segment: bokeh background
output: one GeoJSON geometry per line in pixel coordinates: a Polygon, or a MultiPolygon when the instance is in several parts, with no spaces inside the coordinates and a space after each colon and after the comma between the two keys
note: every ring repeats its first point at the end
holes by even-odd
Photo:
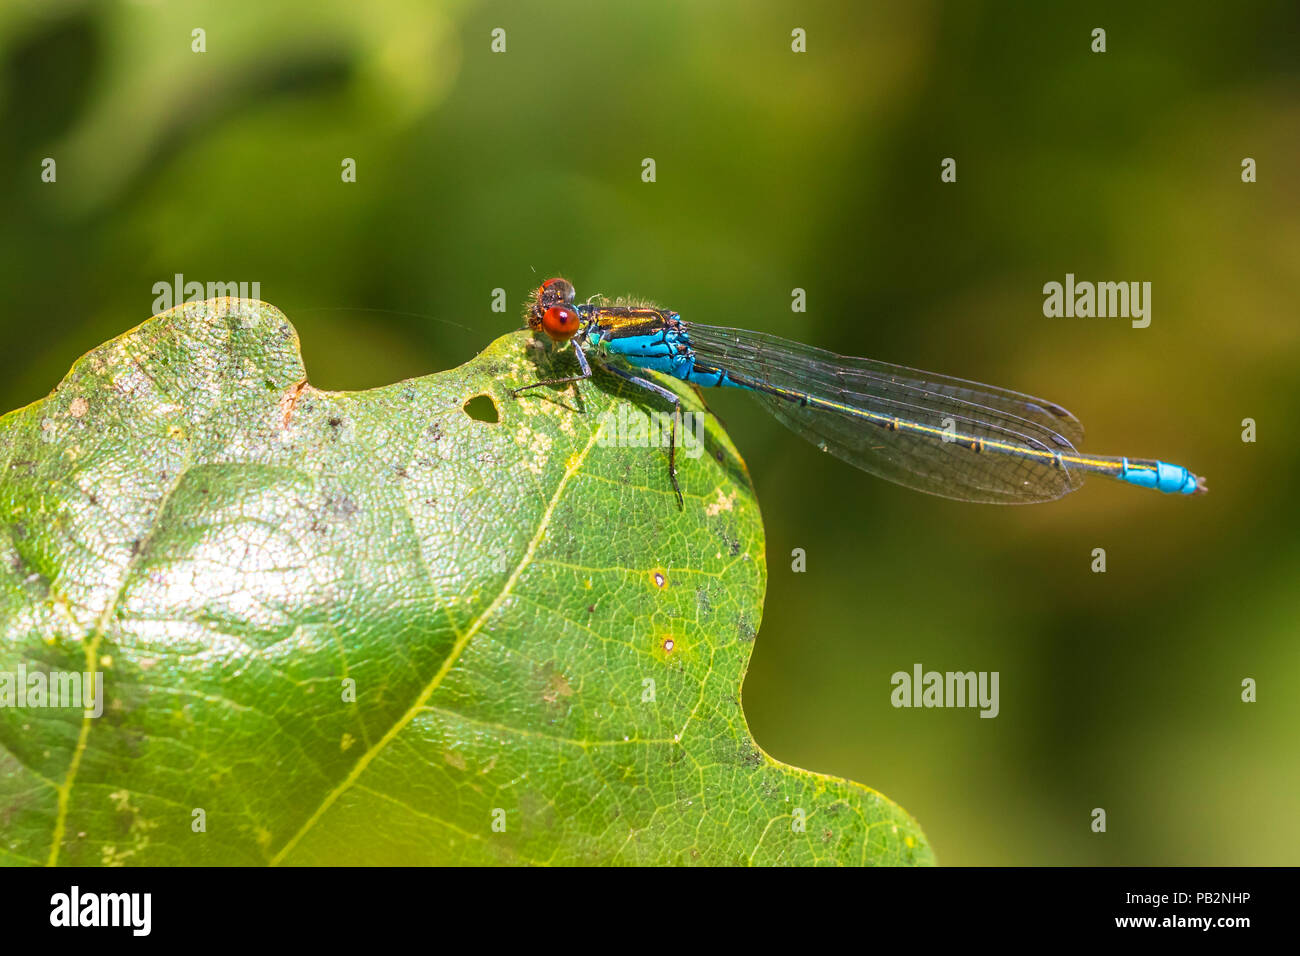
{"type": "Polygon", "coordinates": [[[743,702],[757,741],[777,759],[870,784],[912,811],[945,864],[1300,864],[1300,532],[1295,495],[1300,486],[1300,8],[1291,0],[1231,4],[642,2],[451,3],[324,0],[93,3],[7,0],[0,13],[0,407],[15,408],[47,393],[80,354],[149,316],[158,280],[251,281],[297,325],[314,385],[356,390],[457,365],[516,324],[523,294],[548,274],[568,274],[581,293],[641,293],[701,321],[775,331],[819,345],[1030,391],[1066,404],[1087,423],[1089,450],[1177,461],[1209,476],[1209,496],[1179,500],[1100,481],[1049,506],[1006,508],[953,504],[870,479],[793,437],[739,394],[712,400],[748,459],[766,519],[771,586],[743,702]],[[891,708],[889,675],[919,662],[928,669],[1000,671],[1002,714],[891,708]],[[1153,323],[1141,331],[1118,319],[1045,319],[1041,287],[1069,271],[1081,279],[1152,281],[1153,323]],[[1091,833],[1091,808],[1107,809],[1108,833],[1091,833]],[[57,158],[57,184],[39,181],[45,156],[57,158]],[[1258,183],[1241,183],[1242,158],[1258,161],[1258,183]],[[1258,703],[1240,702],[1244,677],[1258,680],[1258,703]],[[1092,28],[1107,29],[1107,53],[1090,52],[1092,28]],[[940,182],[942,158],[957,159],[957,183],[940,182]],[[807,289],[807,313],[790,312],[792,288],[807,289]],[[357,160],[357,183],[341,182],[342,157],[357,160]],[[791,549],[806,549],[807,573],[791,572],[791,549]],[[806,29],[807,53],[790,52],[793,28],[806,29]],[[1242,419],[1258,421],[1258,442],[1242,443],[1242,419]],[[1096,547],[1107,549],[1108,573],[1089,570],[1096,547]],[[508,313],[490,310],[496,287],[509,292],[508,313]],[[506,53],[490,52],[492,29],[506,29],[506,53]],[[657,182],[641,182],[642,158],[656,159],[657,182]],[[193,28],[206,29],[206,53],[191,52],[193,28]]]}

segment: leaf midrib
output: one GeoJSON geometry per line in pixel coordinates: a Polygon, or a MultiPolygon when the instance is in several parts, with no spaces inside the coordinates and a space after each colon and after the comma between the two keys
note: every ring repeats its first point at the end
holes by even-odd
{"type": "Polygon", "coordinates": [[[549,527],[550,521],[571,479],[578,473],[599,436],[599,430],[595,430],[581,452],[569,462],[540,520],[536,531],[519,562],[496,596],[465,632],[460,634],[438,670],[408,709],[380,739],[359,758],[347,776],[325,796],[317,808],[298,830],[268,862],[271,867],[280,865],[304,837],[336,802],[362,775],[373,760],[425,707],[472,639],[507,598],[525,569],[529,566],[549,527]]]}

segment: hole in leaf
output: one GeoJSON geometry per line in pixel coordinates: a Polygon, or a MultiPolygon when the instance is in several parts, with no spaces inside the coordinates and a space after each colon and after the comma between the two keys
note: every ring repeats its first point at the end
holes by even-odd
{"type": "Polygon", "coordinates": [[[498,409],[492,398],[486,395],[479,395],[471,398],[464,404],[463,409],[468,416],[474,420],[489,423],[496,423],[500,421],[500,417],[498,409]]]}

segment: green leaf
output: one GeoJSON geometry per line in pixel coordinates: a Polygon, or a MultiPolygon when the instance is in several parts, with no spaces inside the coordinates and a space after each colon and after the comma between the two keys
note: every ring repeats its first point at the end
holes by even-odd
{"type": "Polygon", "coordinates": [[[294,329],[276,308],[233,298],[177,307],[85,355],[50,397],[0,418],[0,672],[17,673],[102,672],[103,716],[86,718],[78,707],[0,707],[0,862],[68,864],[653,863],[759,864],[933,862],[920,828],[901,808],[868,788],[775,763],[750,738],[740,705],[740,687],[759,621],[766,576],[761,518],[742,460],[711,416],[703,456],[680,459],[685,508],[677,508],[662,448],[610,447],[600,439],[601,412],[656,407],[605,373],[586,383],[509,396],[509,387],[574,370],[572,354],[535,350],[526,332],[504,336],[462,368],[361,393],[323,392],[307,384],[294,329]],[[474,417],[464,407],[475,395],[496,407],[474,417]]]}

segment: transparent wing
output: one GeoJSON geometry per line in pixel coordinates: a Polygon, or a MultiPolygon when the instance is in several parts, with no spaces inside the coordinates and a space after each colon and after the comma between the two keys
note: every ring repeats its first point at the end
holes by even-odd
{"type": "Polygon", "coordinates": [[[1027,503],[1056,499],[1080,486],[1083,473],[1070,469],[1060,456],[1072,454],[1084,431],[1076,418],[1059,405],[1025,394],[863,358],[846,357],[764,333],[687,323],[687,334],[699,367],[722,369],[741,384],[759,385],[752,392],[783,424],[825,450],[867,472],[913,489],[959,500],[1004,503],[1027,503]]]}

